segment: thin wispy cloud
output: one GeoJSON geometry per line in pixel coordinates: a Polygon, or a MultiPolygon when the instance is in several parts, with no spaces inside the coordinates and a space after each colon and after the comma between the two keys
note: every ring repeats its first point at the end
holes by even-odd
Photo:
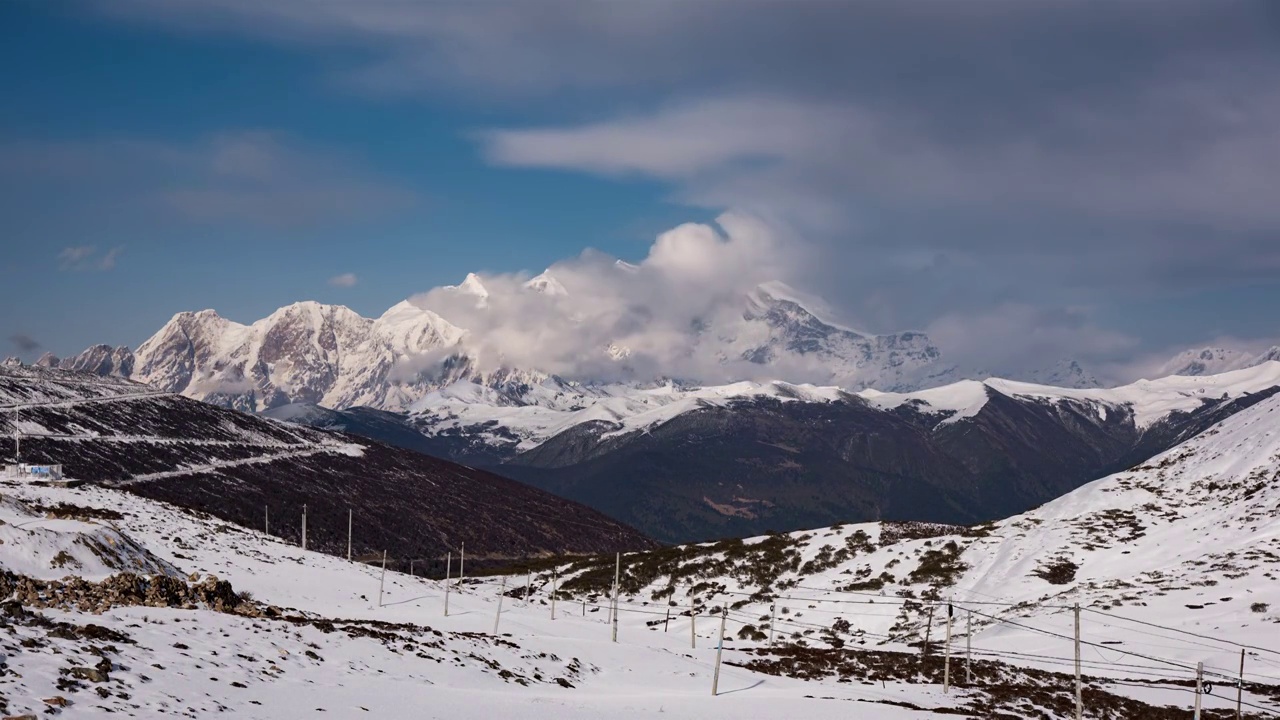
{"type": "Polygon", "coordinates": [[[57,256],[61,269],[68,270],[77,268],[96,252],[96,248],[92,246],[75,246],[62,249],[57,256]]]}
{"type": "Polygon", "coordinates": [[[328,284],[334,287],[343,288],[347,288],[354,287],[358,282],[357,276],[353,273],[344,273],[332,277],[328,280],[328,284]]]}
{"type": "Polygon", "coordinates": [[[81,141],[11,140],[0,144],[0,180],[22,181],[22,192],[38,199],[55,192],[67,197],[59,211],[91,215],[109,207],[111,219],[139,224],[143,219],[194,224],[217,224],[271,228],[312,228],[328,223],[382,217],[412,208],[419,201],[416,193],[369,170],[359,160],[345,154],[296,142],[286,135],[259,130],[218,132],[186,142],[161,141],[128,137],[81,141]]]}
{"type": "Polygon", "coordinates": [[[107,271],[115,269],[118,257],[124,251],[122,246],[113,247],[100,254],[97,247],[88,245],[64,247],[57,255],[58,267],[64,271],[107,271]]]}

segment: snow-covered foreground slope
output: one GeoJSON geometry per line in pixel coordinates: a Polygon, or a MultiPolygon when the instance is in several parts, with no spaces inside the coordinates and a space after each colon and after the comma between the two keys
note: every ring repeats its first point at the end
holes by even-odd
{"type": "Polygon", "coordinates": [[[1213,717],[1231,717],[1240,648],[1246,645],[1246,718],[1280,710],[1280,482],[1280,433],[1276,421],[1280,398],[1271,398],[1135,470],[1106,478],[1030,513],[978,528],[877,523],[625,555],[615,644],[606,604],[614,569],[611,557],[452,584],[444,617],[445,584],[390,571],[383,585],[378,568],[314,553],[149,499],[106,488],[2,487],[9,502],[0,559],[7,571],[49,578],[33,548],[50,546],[43,532],[18,533],[8,525],[95,536],[108,523],[152,557],[192,576],[214,575],[251,594],[216,611],[207,600],[160,608],[121,605],[97,615],[51,602],[28,584],[18,592],[27,609],[2,606],[10,632],[1,638],[9,669],[0,679],[9,712],[36,712],[57,695],[83,713],[102,708],[143,717],[224,713],[246,718],[343,717],[594,717],[919,718],[964,716],[1063,718],[1072,716],[1072,604],[1081,604],[1086,717],[1188,717],[1196,662],[1218,689],[1202,699],[1213,717]],[[954,606],[950,694],[941,688],[948,598],[954,606]],[[710,693],[722,613],[727,633],[717,698],[710,693]],[[57,506],[68,526],[30,517],[32,509],[57,506]],[[962,660],[968,647],[974,654],[970,684],[962,660]],[[926,638],[933,653],[919,657],[926,638]]]}
{"type": "MultiPolygon", "coordinates": [[[[469,579],[449,585],[449,617],[444,616],[445,583],[390,572],[382,584],[378,568],[301,550],[270,538],[113,490],[7,486],[4,494],[36,504],[109,509],[122,515],[110,523],[157,556],[215,588],[210,573],[253,599],[217,612],[207,602],[159,608],[121,603],[97,615],[18,593],[26,608],[4,605],[8,635],[2,638],[7,664],[0,686],[9,713],[39,713],[49,701],[68,701],[73,716],[108,711],[126,716],[285,718],[315,717],[450,718],[746,717],[761,718],[919,718],[974,717],[1070,717],[1056,708],[1041,714],[1017,710],[1027,699],[996,700],[995,683],[1025,683],[1054,708],[1070,695],[1069,677],[1017,670],[1024,659],[1005,654],[1010,666],[975,662],[973,686],[942,691],[938,658],[914,668],[912,655],[848,654],[820,656],[874,664],[879,682],[849,682],[814,671],[813,658],[798,649],[783,649],[784,635],[848,619],[856,627],[884,611],[870,606],[840,606],[793,598],[778,615],[778,654],[756,655],[767,639],[744,639],[747,627],[768,618],[768,605],[704,588],[697,590],[696,648],[691,648],[690,619],[680,613],[686,599],[680,592],[667,624],[667,604],[631,594],[621,600],[615,644],[604,598],[565,587],[551,619],[549,574],[537,573],[527,601],[525,575],[469,579]],[[732,597],[717,695],[712,696],[719,608],[732,597]],[[499,635],[493,635],[502,589],[499,635]]],[[[1138,682],[1135,687],[1093,677],[1088,690],[1095,702],[1138,709],[1127,697],[1187,709],[1191,696],[1166,682],[1138,682]]],[[[975,648],[1014,643],[1025,649],[1038,641],[1034,634],[1000,633],[984,628],[973,638],[975,648]]],[[[1133,676],[1126,668],[1101,667],[1091,657],[1085,667],[1087,675],[1133,676]]],[[[1251,686],[1244,699],[1253,705],[1269,702],[1264,686],[1251,686]]],[[[16,545],[0,545],[0,561],[9,569],[16,545]]],[[[893,649],[912,651],[906,642],[896,642],[893,649]]],[[[951,680],[961,685],[958,661],[951,680]]],[[[805,582],[822,583],[820,571],[805,582]]]]}
{"type": "MultiPolygon", "coordinates": [[[[106,711],[137,717],[226,715],[239,718],[362,717],[399,718],[483,718],[505,716],[544,718],[652,717],[697,718],[728,712],[768,718],[847,718],[851,702],[887,698],[941,706],[945,700],[937,688],[894,687],[853,691],[833,684],[821,692],[828,700],[805,699],[814,689],[803,681],[770,677],[726,665],[720,677],[721,697],[711,697],[714,622],[704,617],[699,649],[688,648],[688,633],[662,633],[645,625],[652,615],[624,612],[619,643],[613,644],[601,609],[564,600],[554,621],[544,600],[523,601],[518,591],[504,600],[499,637],[492,635],[497,608],[497,579],[472,580],[450,589],[450,616],[444,617],[444,583],[389,572],[382,587],[378,569],[282,544],[276,540],[110,489],[5,486],[4,493],[36,504],[66,503],[83,508],[108,508],[123,515],[112,525],[185,572],[227,580],[258,603],[284,609],[246,615],[199,608],[123,606],[99,614],[26,604],[46,620],[21,619],[15,606],[5,606],[9,635],[2,640],[8,664],[0,682],[8,713],[40,713],[48,699],[65,698],[75,716],[106,711]]],[[[30,568],[17,560],[22,544],[0,544],[0,564],[12,572],[30,568]]],[[[882,706],[877,718],[930,718],[934,714],[882,706]]],[[[81,521],[86,533],[102,532],[89,521],[81,521]]]]}

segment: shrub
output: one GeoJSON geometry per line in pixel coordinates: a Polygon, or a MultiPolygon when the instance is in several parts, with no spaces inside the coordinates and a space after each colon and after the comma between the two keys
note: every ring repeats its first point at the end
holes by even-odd
{"type": "Polygon", "coordinates": [[[1031,574],[1055,585],[1063,585],[1074,581],[1080,565],[1067,558],[1058,558],[1042,564],[1031,574]]]}

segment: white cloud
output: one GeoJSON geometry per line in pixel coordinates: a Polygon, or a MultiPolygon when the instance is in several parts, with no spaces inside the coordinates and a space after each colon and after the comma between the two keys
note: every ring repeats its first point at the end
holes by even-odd
{"type": "Polygon", "coordinates": [[[1096,373],[1100,380],[1118,382],[1133,379],[1128,369],[1116,365],[1120,359],[1130,357],[1140,344],[1138,338],[1099,326],[1088,308],[1046,308],[1017,303],[1006,303],[982,312],[947,313],[926,327],[926,332],[941,349],[948,362],[954,363],[968,371],[997,376],[1017,376],[1044,369],[1061,360],[1077,360],[1096,373]]]}
{"type": "Polygon", "coordinates": [[[988,213],[1010,207],[1082,214],[1102,218],[1179,220],[1247,227],[1280,226],[1280,207],[1267,191],[1280,182],[1280,93],[1272,91],[1235,98],[1229,113],[1221,107],[1221,93],[1198,82],[1170,82],[1106,110],[1064,107],[1047,127],[1020,127],[1002,135],[959,143],[942,128],[905,113],[856,102],[820,102],[782,95],[749,95],[696,99],[655,112],[582,125],[489,131],[480,135],[488,159],[502,165],[567,169],[612,175],[638,174],[677,182],[684,198],[705,205],[749,208],[779,206],[807,197],[803,210],[820,201],[829,206],[946,208],[988,213]],[[1174,117],[1189,126],[1179,144],[1142,135],[1142,125],[1174,117]]]}
{"type": "Polygon", "coordinates": [[[331,286],[343,288],[349,288],[355,286],[359,280],[354,273],[343,273],[330,278],[328,282],[331,286]]]}
{"type": "Polygon", "coordinates": [[[742,317],[746,293],[763,281],[793,278],[800,257],[784,233],[758,218],[728,213],[718,218],[716,226],[689,223],[659,235],[645,259],[636,265],[620,265],[611,257],[592,251],[553,265],[546,270],[565,289],[564,293],[540,293],[526,287],[527,274],[480,274],[486,297],[452,288],[437,288],[412,299],[416,304],[431,309],[468,332],[467,342],[486,371],[503,367],[532,368],[566,376],[610,378],[632,371],[641,378],[666,376],[719,381],[765,373],[760,367],[731,367],[713,352],[718,343],[700,343],[699,327],[725,328],[742,317]],[[624,363],[613,362],[604,351],[612,343],[631,350],[624,363]]]}
{"type": "Polygon", "coordinates": [[[121,246],[114,247],[104,253],[99,254],[95,246],[84,245],[65,247],[58,255],[59,269],[66,271],[82,271],[87,270],[108,271],[115,268],[118,257],[123,250],[121,246]]]}
{"type": "Polygon", "coordinates": [[[64,248],[58,255],[61,269],[73,269],[79,266],[97,251],[93,246],[73,246],[64,248]]]}
{"type": "Polygon", "coordinates": [[[107,251],[98,261],[98,269],[103,270],[111,270],[115,268],[118,257],[123,251],[123,246],[116,246],[107,251]]]}

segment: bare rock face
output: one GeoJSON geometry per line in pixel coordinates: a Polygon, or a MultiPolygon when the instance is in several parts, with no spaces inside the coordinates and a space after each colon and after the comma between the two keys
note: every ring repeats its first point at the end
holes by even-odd
{"type": "Polygon", "coordinates": [[[104,377],[131,378],[134,372],[135,358],[134,354],[128,347],[122,346],[114,348],[104,344],[100,344],[91,347],[79,354],[68,358],[59,358],[51,353],[46,353],[36,363],[37,367],[55,368],[90,373],[104,377]]]}

